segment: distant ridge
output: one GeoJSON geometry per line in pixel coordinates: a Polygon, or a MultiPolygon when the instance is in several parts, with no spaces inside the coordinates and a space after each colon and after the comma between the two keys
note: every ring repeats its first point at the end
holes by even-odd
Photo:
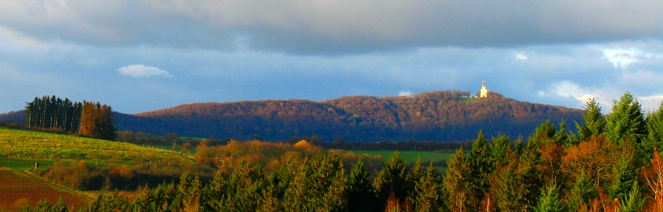
{"type": "Polygon", "coordinates": [[[449,90],[421,93],[416,95],[391,97],[351,96],[319,102],[304,100],[271,100],[218,103],[197,103],[180,105],[175,107],[130,115],[117,113],[115,119],[115,125],[120,130],[140,131],[160,135],[166,132],[174,132],[181,136],[185,136],[247,139],[258,138],[266,140],[284,140],[294,136],[309,136],[316,135],[326,141],[332,141],[340,135],[345,141],[426,140],[449,141],[461,141],[475,138],[479,130],[483,130],[485,136],[495,136],[501,133],[515,138],[520,135],[526,136],[540,123],[549,120],[556,124],[565,119],[570,127],[574,121],[580,121],[583,110],[517,101],[493,92],[486,98],[470,98],[470,91],[449,90]]]}

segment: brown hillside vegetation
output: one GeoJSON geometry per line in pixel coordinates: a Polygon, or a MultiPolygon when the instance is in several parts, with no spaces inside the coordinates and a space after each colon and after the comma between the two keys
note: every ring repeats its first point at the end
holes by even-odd
{"type": "Polygon", "coordinates": [[[488,136],[496,136],[499,132],[514,137],[525,135],[546,119],[555,123],[565,119],[570,124],[581,119],[582,110],[517,101],[492,92],[488,98],[468,98],[471,92],[453,90],[424,93],[410,96],[388,97],[358,96],[345,97],[321,102],[302,100],[281,100],[247,101],[227,103],[199,103],[176,106],[172,108],[131,115],[116,115],[116,125],[119,130],[127,130],[147,132],[160,135],[166,132],[174,132],[180,135],[189,136],[244,139],[259,138],[270,140],[284,140],[292,136],[304,136],[317,135],[324,140],[331,141],[340,136],[350,141],[416,140],[460,141],[472,139],[472,135],[481,130],[488,136]]]}
{"type": "Polygon", "coordinates": [[[55,187],[45,182],[20,171],[4,168],[0,168],[0,211],[4,210],[17,211],[28,205],[34,206],[40,201],[46,201],[52,204],[56,204],[60,198],[68,208],[77,208],[88,205],[89,201],[86,197],[55,187]]]}

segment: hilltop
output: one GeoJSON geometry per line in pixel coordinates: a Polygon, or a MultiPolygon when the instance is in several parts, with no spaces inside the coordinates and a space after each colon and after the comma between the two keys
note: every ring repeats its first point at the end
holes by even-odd
{"type": "Polygon", "coordinates": [[[495,136],[500,133],[515,137],[528,134],[541,122],[549,120],[555,123],[565,120],[570,124],[581,119],[582,110],[556,106],[517,101],[493,92],[486,98],[472,98],[469,91],[450,90],[430,92],[407,96],[382,97],[368,96],[351,96],[319,102],[306,100],[271,100],[218,103],[197,103],[181,105],[171,108],[130,115],[126,114],[115,114],[115,125],[120,130],[140,131],[160,135],[166,132],[173,132],[185,136],[249,139],[254,138],[269,140],[284,140],[294,136],[309,136],[316,135],[326,141],[333,141],[340,136],[347,141],[421,140],[458,141],[473,139],[478,131],[482,129],[486,136],[495,136]]]}

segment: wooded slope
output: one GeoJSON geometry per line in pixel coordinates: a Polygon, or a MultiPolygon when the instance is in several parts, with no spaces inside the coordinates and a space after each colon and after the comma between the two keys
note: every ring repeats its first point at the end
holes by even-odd
{"type": "Polygon", "coordinates": [[[316,135],[326,141],[332,141],[341,135],[345,141],[422,140],[457,141],[473,139],[478,131],[482,129],[486,136],[496,136],[499,132],[514,137],[527,134],[543,121],[550,120],[554,123],[565,120],[570,124],[581,119],[582,110],[517,101],[492,92],[488,98],[467,98],[471,92],[452,90],[430,92],[409,96],[389,97],[355,96],[346,97],[320,102],[304,100],[278,100],[248,101],[224,103],[196,103],[177,106],[172,108],[130,115],[116,113],[115,122],[118,130],[140,131],[160,135],[166,132],[174,132],[182,136],[249,139],[258,138],[269,140],[284,140],[292,136],[307,136],[316,135]]]}

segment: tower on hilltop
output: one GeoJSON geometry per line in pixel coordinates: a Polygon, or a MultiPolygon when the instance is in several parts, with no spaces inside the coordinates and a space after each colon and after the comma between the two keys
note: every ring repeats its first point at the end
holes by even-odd
{"type": "Polygon", "coordinates": [[[488,91],[486,87],[486,82],[484,81],[486,80],[482,81],[482,87],[480,93],[480,98],[484,98],[487,97],[488,91]]]}

